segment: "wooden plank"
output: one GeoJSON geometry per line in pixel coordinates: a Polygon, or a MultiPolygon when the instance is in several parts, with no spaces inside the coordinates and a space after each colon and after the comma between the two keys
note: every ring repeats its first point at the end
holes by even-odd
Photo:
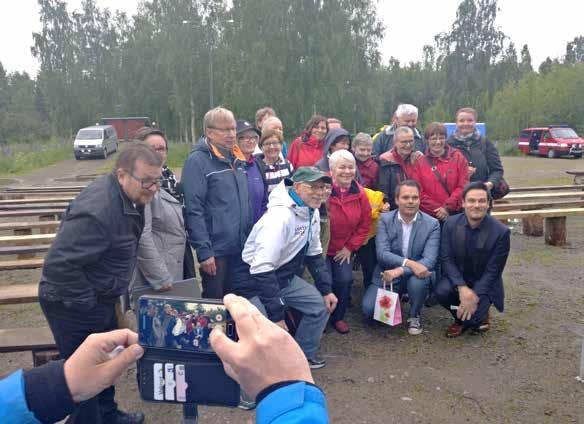
{"type": "Polygon", "coordinates": [[[26,204],[47,203],[51,202],[60,203],[69,203],[76,198],[73,196],[64,196],[66,197],[60,196],[62,197],[50,197],[30,198],[16,199],[0,200],[0,205],[11,205],[26,204]]]}
{"type": "Polygon", "coordinates": [[[552,209],[535,210],[527,211],[519,211],[515,210],[511,211],[492,212],[491,216],[492,216],[498,219],[510,219],[514,218],[518,219],[539,217],[540,218],[549,218],[567,216],[584,215],[584,207],[580,208],[552,209]]]}
{"type": "Polygon", "coordinates": [[[17,255],[35,253],[42,253],[47,252],[50,248],[52,244],[39,244],[37,245],[11,246],[4,246],[0,247],[0,255],[17,255]]]}
{"type": "Polygon", "coordinates": [[[10,211],[0,211],[0,218],[17,217],[32,216],[55,215],[61,215],[65,210],[65,208],[58,209],[55,208],[51,209],[33,209],[10,211]]]}
{"type": "Polygon", "coordinates": [[[78,190],[80,191],[87,187],[87,185],[65,185],[61,186],[31,186],[9,187],[2,190],[10,192],[35,191],[37,192],[48,191],[73,191],[78,190]]]}
{"type": "Polygon", "coordinates": [[[38,301],[38,284],[21,284],[5,285],[0,282],[0,305],[14,304],[33,303],[38,301]]]}
{"type": "Polygon", "coordinates": [[[26,328],[4,329],[0,329],[0,353],[27,351],[45,349],[50,349],[56,347],[52,333],[48,327],[42,327],[40,328],[26,328]]]}
{"type": "Polygon", "coordinates": [[[556,186],[538,186],[516,187],[510,187],[510,193],[536,192],[543,191],[551,191],[574,190],[578,190],[582,191],[584,188],[580,185],[560,185],[556,186]]]}
{"type": "Polygon", "coordinates": [[[53,233],[48,234],[21,235],[7,236],[0,236],[0,246],[7,246],[24,245],[36,243],[41,242],[52,242],[57,235],[53,233]]]}
{"type": "Polygon", "coordinates": [[[519,193],[515,194],[511,193],[504,197],[501,201],[519,200],[538,199],[556,199],[572,197],[583,197],[584,193],[580,191],[574,191],[570,192],[557,192],[519,193]]]}
{"type": "Polygon", "coordinates": [[[41,197],[45,198],[50,197],[61,197],[65,196],[74,197],[80,193],[76,191],[72,192],[43,192],[21,193],[9,193],[0,191],[0,200],[11,200],[15,199],[36,198],[41,197]]]}
{"type": "Polygon", "coordinates": [[[36,258],[34,259],[23,260],[7,261],[0,261],[0,271],[15,270],[37,269],[42,267],[44,263],[44,258],[36,258]]]}
{"type": "Polygon", "coordinates": [[[505,204],[501,203],[497,203],[493,206],[493,210],[498,212],[503,211],[533,210],[546,209],[574,208],[584,207],[584,200],[577,200],[573,201],[553,201],[527,202],[509,203],[505,204]]]}
{"type": "Polygon", "coordinates": [[[37,203],[15,204],[0,204],[0,211],[11,211],[35,209],[66,209],[70,203],[62,203],[37,203]]]}
{"type": "Polygon", "coordinates": [[[26,229],[56,229],[60,225],[60,221],[47,221],[17,222],[6,222],[0,223],[0,231],[14,231],[26,229]]]}

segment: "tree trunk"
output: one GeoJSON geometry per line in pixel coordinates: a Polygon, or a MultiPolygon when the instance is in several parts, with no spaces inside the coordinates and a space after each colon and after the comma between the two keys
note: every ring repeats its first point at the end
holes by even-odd
{"type": "Polygon", "coordinates": [[[527,236],[539,237],[544,235],[544,222],[543,218],[537,217],[531,217],[529,218],[525,218],[522,220],[523,226],[523,234],[527,236]]]}
{"type": "Polygon", "coordinates": [[[566,244],[566,217],[555,217],[551,218],[545,218],[545,242],[550,245],[557,246],[562,246],[566,244]]]}

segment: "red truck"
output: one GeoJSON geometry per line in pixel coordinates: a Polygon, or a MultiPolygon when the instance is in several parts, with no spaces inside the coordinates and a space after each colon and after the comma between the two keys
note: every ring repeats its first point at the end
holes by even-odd
{"type": "Polygon", "coordinates": [[[133,138],[139,128],[152,126],[149,117],[107,117],[100,120],[100,125],[110,125],[114,127],[116,131],[118,140],[131,141],[133,138]]]}
{"type": "Polygon", "coordinates": [[[546,127],[526,128],[521,131],[518,142],[518,147],[524,154],[533,154],[553,158],[570,155],[576,158],[582,158],[584,147],[584,139],[578,136],[573,129],[566,125],[551,125],[546,127]]]}

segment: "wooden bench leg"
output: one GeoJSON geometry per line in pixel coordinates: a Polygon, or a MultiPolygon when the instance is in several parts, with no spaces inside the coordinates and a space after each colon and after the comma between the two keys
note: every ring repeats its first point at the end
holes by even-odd
{"type": "Polygon", "coordinates": [[[53,348],[49,350],[40,350],[32,351],[33,361],[33,366],[36,367],[40,366],[53,360],[59,360],[59,352],[53,348]]]}
{"type": "Polygon", "coordinates": [[[530,218],[523,218],[522,220],[523,230],[523,234],[527,236],[541,237],[544,233],[544,222],[543,218],[537,217],[532,217],[530,218]]]}
{"type": "MultiPolygon", "coordinates": [[[[28,229],[18,229],[14,230],[14,235],[17,236],[28,235],[32,235],[32,231],[29,227],[28,229]]],[[[31,259],[35,257],[35,253],[23,253],[17,255],[17,259],[31,259]]]]}
{"type": "MultiPolygon", "coordinates": [[[[55,215],[41,215],[43,216],[39,216],[39,221],[52,221],[56,220],[56,219],[55,215]]],[[[40,234],[49,234],[53,232],[53,230],[49,228],[42,228],[38,231],[40,231],[40,234]]]]}
{"type": "Polygon", "coordinates": [[[566,244],[566,217],[551,217],[545,219],[545,243],[550,245],[557,246],[562,246],[566,244]]]}

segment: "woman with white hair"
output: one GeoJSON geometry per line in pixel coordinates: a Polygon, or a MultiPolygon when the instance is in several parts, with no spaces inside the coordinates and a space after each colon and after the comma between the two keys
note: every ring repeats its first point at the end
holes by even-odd
{"type": "Polygon", "coordinates": [[[373,156],[382,159],[388,159],[382,155],[390,151],[394,145],[394,134],[399,127],[405,126],[411,128],[414,134],[414,138],[415,142],[414,147],[414,151],[424,152],[427,147],[426,141],[420,131],[416,128],[418,117],[418,109],[416,106],[409,104],[399,104],[393,116],[392,125],[384,129],[375,140],[373,147],[373,156]]]}
{"type": "Polygon", "coordinates": [[[339,333],[344,334],[349,333],[349,326],[344,319],[349,300],[352,284],[352,273],[354,253],[362,246],[367,237],[371,222],[371,209],[369,201],[362,187],[355,181],[356,171],[356,164],[354,156],[347,150],[338,150],[331,154],[329,161],[333,182],[331,195],[328,201],[328,209],[330,225],[330,240],[327,252],[327,263],[333,279],[333,291],[338,299],[337,307],[331,316],[331,323],[339,333]]]}

